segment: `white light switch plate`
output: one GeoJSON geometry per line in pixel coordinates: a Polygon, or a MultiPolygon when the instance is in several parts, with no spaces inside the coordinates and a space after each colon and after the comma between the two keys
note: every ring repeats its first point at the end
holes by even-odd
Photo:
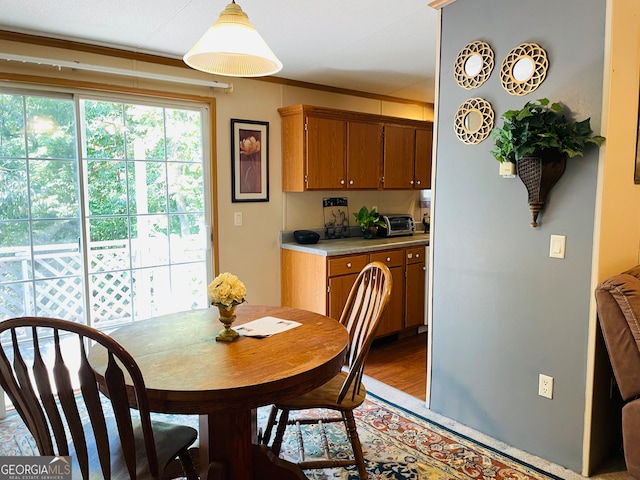
{"type": "Polygon", "coordinates": [[[561,258],[561,259],[565,258],[566,236],[560,235],[551,235],[549,256],[552,258],[561,258]]]}

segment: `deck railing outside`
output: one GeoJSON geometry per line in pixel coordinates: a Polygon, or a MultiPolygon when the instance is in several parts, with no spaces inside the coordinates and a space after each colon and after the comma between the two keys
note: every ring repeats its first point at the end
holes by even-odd
{"type": "Polygon", "coordinates": [[[17,313],[68,319],[85,323],[90,316],[92,325],[102,328],[174,311],[206,307],[206,253],[199,244],[200,236],[192,238],[171,240],[181,244],[172,246],[172,250],[180,252],[182,262],[168,266],[168,258],[160,258],[162,249],[154,249],[153,240],[130,244],[128,240],[92,242],[88,254],[88,314],[85,310],[83,261],[77,244],[63,244],[34,247],[33,257],[28,248],[14,247],[0,249],[0,319],[15,317],[17,313]],[[32,278],[34,274],[39,283],[36,291],[35,312],[31,283],[17,280],[32,278]],[[167,276],[171,270],[173,288],[168,290],[167,276]],[[130,270],[130,262],[134,267],[143,264],[149,267],[130,270]],[[32,275],[30,272],[32,257],[34,262],[32,275]]]}

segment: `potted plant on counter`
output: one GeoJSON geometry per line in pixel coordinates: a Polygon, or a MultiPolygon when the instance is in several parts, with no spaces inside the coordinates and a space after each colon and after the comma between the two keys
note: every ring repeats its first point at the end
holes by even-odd
{"type": "Polygon", "coordinates": [[[599,146],[605,141],[604,137],[592,134],[590,118],[572,123],[563,114],[564,107],[559,103],[550,103],[548,99],[544,98],[539,100],[526,103],[522,109],[506,111],[502,116],[504,120],[502,128],[493,128],[494,147],[490,153],[500,162],[511,162],[516,165],[518,175],[528,191],[530,209],[533,220],[530,226],[537,227],[537,218],[545,202],[547,194],[564,173],[567,157],[582,156],[586,147],[590,144],[599,146]]]}
{"type": "Polygon", "coordinates": [[[363,237],[366,239],[371,239],[376,237],[378,228],[380,226],[384,227],[385,225],[384,221],[380,217],[375,208],[369,211],[365,205],[357,212],[353,213],[354,216],[363,233],[363,237]]]}

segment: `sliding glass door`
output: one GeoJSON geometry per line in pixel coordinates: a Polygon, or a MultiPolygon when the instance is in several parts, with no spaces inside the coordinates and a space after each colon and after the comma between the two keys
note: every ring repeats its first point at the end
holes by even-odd
{"type": "Polygon", "coordinates": [[[0,320],[14,316],[33,315],[64,318],[104,328],[161,314],[207,306],[206,285],[211,276],[209,165],[206,161],[210,142],[202,132],[208,132],[208,113],[204,106],[122,98],[0,91],[0,320]]]}

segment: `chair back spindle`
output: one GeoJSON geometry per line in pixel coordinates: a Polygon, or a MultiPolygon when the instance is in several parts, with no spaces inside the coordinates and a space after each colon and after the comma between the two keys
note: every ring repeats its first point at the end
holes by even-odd
{"type": "Polygon", "coordinates": [[[350,391],[352,400],[359,393],[365,362],[374,339],[376,331],[390,298],[392,286],[392,276],[387,266],[381,262],[372,262],[363,268],[356,279],[345,304],[339,322],[344,325],[349,333],[350,341],[347,354],[347,367],[349,372],[339,393],[338,404],[342,401],[350,391]]]}

